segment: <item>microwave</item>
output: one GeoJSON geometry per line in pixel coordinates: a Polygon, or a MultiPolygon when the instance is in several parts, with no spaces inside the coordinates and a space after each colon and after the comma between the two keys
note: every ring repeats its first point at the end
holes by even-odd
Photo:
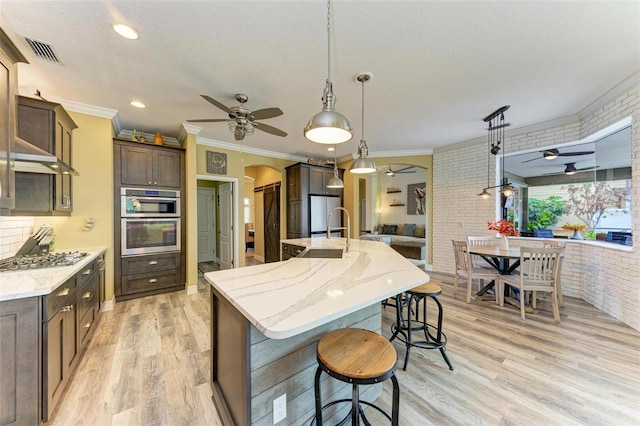
{"type": "Polygon", "coordinates": [[[150,218],[143,217],[139,218],[121,218],[121,255],[125,256],[180,251],[181,247],[180,218],[150,218]]]}
{"type": "Polygon", "coordinates": [[[139,188],[121,188],[121,217],[178,217],[180,214],[180,191],[166,190],[158,190],[139,188]]]}

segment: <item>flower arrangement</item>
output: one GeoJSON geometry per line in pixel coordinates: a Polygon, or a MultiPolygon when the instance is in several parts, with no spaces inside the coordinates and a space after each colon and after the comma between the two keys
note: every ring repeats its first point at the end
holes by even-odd
{"type": "Polygon", "coordinates": [[[495,222],[488,221],[487,223],[488,229],[492,231],[496,231],[504,236],[519,236],[520,232],[515,229],[515,225],[513,221],[505,220],[499,220],[495,222]]]}
{"type": "Polygon", "coordinates": [[[562,225],[562,227],[563,229],[576,231],[583,231],[586,229],[586,225],[582,224],[574,224],[566,223],[562,225]]]}

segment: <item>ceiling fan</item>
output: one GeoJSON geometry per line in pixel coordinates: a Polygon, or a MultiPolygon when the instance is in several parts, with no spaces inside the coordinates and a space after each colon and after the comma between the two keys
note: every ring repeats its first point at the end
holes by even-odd
{"type": "Polygon", "coordinates": [[[592,171],[600,167],[598,166],[594,166],[582,168],[576,168],[575,166],[575,162],[571,162],[573,163],[565,163],[565,170],[561,172],[547,173],[542,175],[545,175],[543,176],[558,175],[564,174],[567,175],[572,175],[578,172],[581,172],[592,171]]]}
{"type": "Polygon", "coordinates": [[[410,166],[400,169],[396,170],[392,170],[391,165],[388,165],[385,174],[388,176],[394,176],[395,174],[410,173],[415,173],[415,170],[408,170],[414,168],[414,166],[410,166]]]}
{"type": "Polygon", "coordinates": [[[209,96],[205,95],[201,95],[205,100],[227,113],[230,118],[212,119],[197,119],[185,120],[188,122],[199,122],[203,123],[212,122],[227,122],[230,130],[234,133],[235,140],[243,140],[246,134],[253,134],[256,128],[260,130],[277,136],[286,137],[287,133],[279,129],[260,122],[255,120],[260,120],[272,118],[282,115],[283,113],[279,108],[275,107],[256,110],[252,111],[243,105],[248,101],[248,96],[244,94],[236,94],[235,99],[241,104],[237,106],[228,107],[209,96]]]}
{"type": "Polygon", "coordinates": [[[565,152],[561,153],[558,149],[547,149],[549,150],[539,151],[544,155],[541,157],[537,157],[527,160],[526,160],[521,163],[525,163],[543,158],[547,160],[552,160],[558,157],[563,156],[572,156],[589,155],[594,153],[596,151],[583,151],[565,152]]]}

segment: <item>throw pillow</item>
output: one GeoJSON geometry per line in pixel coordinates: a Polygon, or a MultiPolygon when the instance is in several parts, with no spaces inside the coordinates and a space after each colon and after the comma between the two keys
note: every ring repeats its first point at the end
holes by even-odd
{"type": "Polygon", "coordinates": [[[386,234],[395,235],[397,231],[397,225],[382,225],[381,233],[384,234],[386,234]]]}
{"type": "Polygon", "coordinates": [[[421,226],[422,227],[416,227],[414,233],[414,237],[421,238],[425,238],[425,227],[421,226]]]}
{"type": "Polygon", "coordinates": [[[404,231],[403,235],[406,236],[414,236],[414,235],[416,228],[416,224],[404,224],[404,231]]]}

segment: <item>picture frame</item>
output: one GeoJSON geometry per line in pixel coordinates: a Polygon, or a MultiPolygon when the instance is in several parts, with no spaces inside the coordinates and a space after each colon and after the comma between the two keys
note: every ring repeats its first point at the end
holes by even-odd
{"type": "Polygon", "coordinates": [[[416,183],[407,185],[407,215],[425,215],[426,209],[425,211],[426,195],[426,183],[416,183]]]}
{"type": "Polygon", "coordinates": [[[227,154],[218,152],[207,151],[207,172],[211,174],[227,175],[227,154]]]}

